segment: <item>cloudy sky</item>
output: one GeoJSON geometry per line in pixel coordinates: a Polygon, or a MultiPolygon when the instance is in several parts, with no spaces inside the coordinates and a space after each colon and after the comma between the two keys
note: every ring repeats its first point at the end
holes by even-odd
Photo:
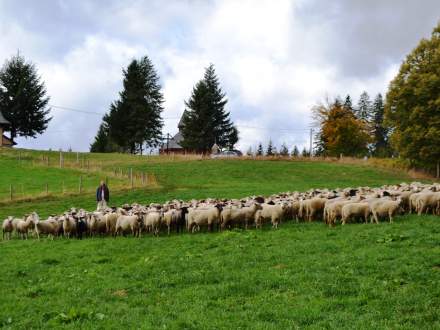
{"type": "Polygon", "coordinates": [[[229,101],[227,107],[240,131],[239,147],[244,150],[262,141],[265,145],[270,138],[278,145],[285,142],[289,145],[307,145],[311,106],[324,98],[350,93],[356,101],[363,89],[373,95],[386,92],[387,86],[407,53],[424,37],[428,37],[440,18],[440,1],[436,0],[296,0],[175,0],[125,1],[15,0],[0,0],[0,63],[19,52],[35,64],[51,98],[50,105],[85,111],[78,112],[52,107],[53,118],[46,133],[36,139],[18,139],[19,146],[43,149],[68,149],[87,151],[94,137],[102,117],[121,89],[122,70],[132,59],[147,55],[151,58],[160,76],[165,98],[165,122],[164,133],[176,133],[178,120],[184,110],[184,100],[188,98],[195,82],[202,77],[204,68],[213,62],[229,101]]]}

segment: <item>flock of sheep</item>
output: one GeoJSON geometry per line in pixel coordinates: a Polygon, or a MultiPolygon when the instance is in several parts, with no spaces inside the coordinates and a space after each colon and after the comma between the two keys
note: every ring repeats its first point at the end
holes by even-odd
{"type": "Polygon", "coordinates": [[[10,239],[13,233],[26,240],[30,232],[39,239],[42,234],[52,238],[60,236],[82,238],[83,236],[110,235],[114,236],[130,234],[139,238],[145,231],[157,236],[163,228],[169,235],[172,229],[178,232],[187,231],[193,233],[204,228],[210,231],[239,227],[247,228],[252,227],[260,228],[266,223],[270,223],[274,229],[283,221],[289,220],[304,221],[323,221],[330,226],[334,226],[338,221],[342,224],[357,221],[377,223],[382,219],[392,222],[395,215],[405,213],[429,213],[440,215],[440,184],[425,184],[415,182],[408,184],[389,185],[378,188],[362,187],[330,190],[326,189],[315,189],[304,192],[290,192],[273,195],[268,197],[254,196],[241,199],[223,200],[216,199],[194,200],[187,202],[175,200],[162,204],[151,204],[147,206],[136,204],[90,212],[80,209],[72,209],[59,216],[50,216],[47,220],[41,221],[36,211],[21,218],[9,217],[3,221],[3,239],[10,239]]]}

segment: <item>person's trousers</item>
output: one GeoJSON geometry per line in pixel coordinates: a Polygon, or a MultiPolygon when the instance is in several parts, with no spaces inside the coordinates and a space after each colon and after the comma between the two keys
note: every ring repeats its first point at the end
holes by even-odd
{"type": "Polygon", "coordinates": [[[106,209],[107,208],[107,204],[105,200],[101,200],[100,202],[99,200],[97,207],[97,211],[101,211],[106,209]]]}

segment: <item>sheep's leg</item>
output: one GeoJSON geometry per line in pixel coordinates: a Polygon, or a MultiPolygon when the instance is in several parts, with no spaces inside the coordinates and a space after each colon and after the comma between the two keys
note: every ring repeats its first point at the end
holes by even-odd
{"type": "Polygon", "coordinates": [[[393,216],[392,212],[389,212],[389,222],[392,223],[393,223],[393,216]]]}

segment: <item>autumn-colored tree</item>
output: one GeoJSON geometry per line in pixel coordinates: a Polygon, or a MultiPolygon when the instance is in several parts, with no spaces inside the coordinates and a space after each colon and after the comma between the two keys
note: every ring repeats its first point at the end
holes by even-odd
{"type": "Polygon", "coordinates": [[[342,154],[346,156],[360,156],[365,155],[368,151],[367,147],[370,139],[365,122],[356,118],[353,112],[342,104],[338,99],[333,102],[328,102],[325,104],[319,104],[312,108],[314,119],[319,128],[316,145],[321,149],[319,154],[330,156],[338,156],[342,154]]]}
{"type": "Polygon", "coordinates": [[[386,96],[385,111],[385,119],[391,129],[391,143],[400,156],[408,160],[414,165],[432,169],[439,165],[440,157],[440,23],[433,31],[430,40],[422,39],[419,44],[406,58],[402,64],[398,74],[391,82],[386,96]]]}

